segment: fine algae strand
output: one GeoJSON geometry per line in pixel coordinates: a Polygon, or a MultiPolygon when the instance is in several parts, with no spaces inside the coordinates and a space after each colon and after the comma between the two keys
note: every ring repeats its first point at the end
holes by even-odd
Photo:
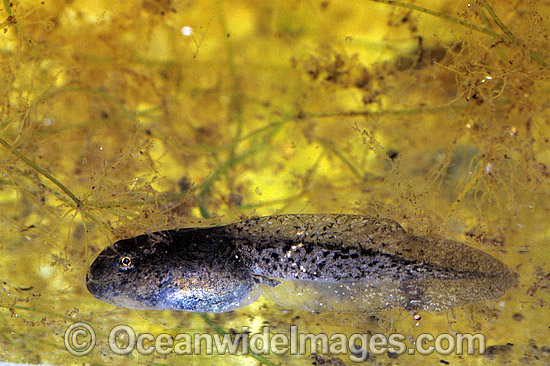
{"type": "Polygon", "coordinates": [[[219,227],[173,229],[118,241],[101,252],[90,267],[87,277],[87,288],[97,298],[123,308],[191,311],[216,313],[234,310],[251,304],[262,295],[286,308],[310,311],[325,311],[355,313],[362,312],[370,313],[399,308],[415,311],[438,311],[474,302],[501,297],[516,279],[504,264],[488,254],[455,241],[409,234],[395,221],[390,219],[340,214],[290,214],[255,218],[219,227]]]}

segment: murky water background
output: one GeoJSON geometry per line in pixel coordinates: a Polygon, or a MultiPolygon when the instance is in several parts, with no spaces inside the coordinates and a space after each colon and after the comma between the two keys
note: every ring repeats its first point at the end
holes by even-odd
{"type": "MultiPolygon", "coordinates": [[[[118,356],[109,347],[109,332],[122,323],[142,334],[186,334],[261,333],[264,325],[272,332],[290,336],[294,324],[300,333],[337,335],[401,333],[408,343],[422,333],[483,333],[489,348],[486,355],[423,355],[370,354],[366,364],[459,364],[502,363],[549,364],[548,325],[549,276],[548,225],[549,194],[548,56],[545,52],[548,6],[543,3],[416,3],[415,8],[372,2],[276,2],[188,3],[146,0],[138,3],[93,1],[16,2],[2,6],[0,116],[0,187],[0,361],[30,363],[143,364],[353,364],[349,354],[312,355],[310,348],[302,355],[208,355],[164,354],[118,356]],[[94,255],[117,239],[168,228],[226,223],[257,215],[324,212],[351,213],[394,218],[413,234],[439,236],[465,242],[498,258],[518,274],[518,284],[501,299],[438,313],[411,314],[400,310],[377,314],[345,315],[289,311],[265,300],[233,313],[214,315],[132,311],[116,308],[93,298],[85,288],[85,273],[94,255]],[[66,351],[64,333],[75,322],[87,322],[96,332],[96,347],[89,355],[78,357],[66,351]],[[423,13],[426,8],[446,16],[442,19],[423,13]]],[[[82,334],[76,336],[77,343],[89,340],[82,334]]]]}

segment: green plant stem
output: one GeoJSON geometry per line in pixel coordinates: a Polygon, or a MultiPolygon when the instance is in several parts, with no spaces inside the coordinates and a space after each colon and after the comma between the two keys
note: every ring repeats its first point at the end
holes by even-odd
{"type": "Polygon", "coordinates": [[[465,104],[460,106],[440,106],[429,108],[400,109],[388,110],[377,110],[355,111],[332,112],[320,113],[315,113],[303,112],[300,117],[301,119],[316,118],[346,117],[366,116],[375,115],[403,115],[426,114],[446,113],[450,111],[459,111],[465,109],[465,104]]]}
{"type": "MultiPolygon", "coordinates": [[[[495,22],[502,30],[505,34],[504,35],[497,33],[490,29],[485,29],[459,19],[436,11],[412,4],[391,0],[371,0],[369,1],[405,8],[420,12],[446,20],[455,23],[473,30],[479,32],[486,34],[494,38],[502,38],[518,46],[523,45],[504,24],[497,15],[489,4],[484,0],[485,8],[495,22]]],[[[531,51],[529,54],[530,58],[545,68],[550,68],[550,64],[543,60],[542,56],[537,51],[531,51]]]]}
{"type": "Polygon", "coordinates": [[[485,4],[485,8],[494,21],[501,29],[506,35],[509,38],[507,39],[517,45],[521,45],[521,44],[516,38],[513,34],[505,25],[494,11],[488,2],[485,1],[484,4],[485,4]]]}
{"type": "Polygon", "coordinates": [[[12,12],[10,2],[9,0],[4,0],[4,6],[8,14],[8,15],[12,15],[12,12]]]}
{"type": "Polygon", "coordinates": [[[322,139],[318,139],[319,143],[321,143],[324,147],[330,151],[344,163],[357,178],[362,179],[363,177],[362,173],[359,170],[344,154],[333,146],[329,141],[322,139]]]}
{"type": "MultiPolygon", "coordinates": [[[[522,46],[522,44],[515,36],[506,26],[501,20],[493,9],[487,1],[484,0],[485,8],[496,24],[498,25],[508,38],[508,42],[509,41],[518,46],[522,46]]],[[[539,53],[535,51],[528,53],[532,60],[533,60],[541,65],[546,68],[550,68],[550,66],[547,62],[543,60],[539,53]]]]}
{"type": "Polygon", "coordinates": [[[502,36],[489,29],[484,29],[479,27],[475,25],[454,17],[429,9],[414,4],[404,3],[399,1],[387,0],[370,0],[375,2],[409,9],[431,15],[445,20],[459,24],[463,26],[471,29],[491,36],[491,37],[498,38],[502,36]]]}
{"type": "MultiPolygon", "coordinates": [[[[237,71],[237,67],[235,61],[235,54],[232,42],[230,38],[230,31],[227,21],[227,17],[224,9],[222,0],[218,0],[216,1],[219,19],[224,36],[227,55],[227,60],[231,81],[231,100],[229,122],[235,121],[235,132],[233,140],[230,146],[229,155],[227,160],[230,161],[236,157],[239,140],[243,130],[242,97],[238,80],[237,71]]],[[[232,193],[233,190],[232,180],[228,179],[228,185],[232,193]]]]}
{"type": "MultiPolygon", "coordinates": [[[[223,175],[227,173],[232,167],[248,158],[269,144],[265,144],[257,144],[252,148],[239,155],[234,156],[232,159],[228,159],[201,184],[197,186],[194,190],[198,190],[199,192],[197,197],[200,211],[202,216],[207,219],[212,218],[206,207],[205,199],[212,184],[223,175]]],[[[275,123],[259,129],[245,136],[240,138],[241,141],[255,136],[257,133],[267,131],[266,139],[271,138],[280,131],[285,122],[281,121],[282,122],[275,123]]]]}
{"type": "Polygon", "coordinates": [[[0,144],[7,148],[13,154],[30,166],[60,188],[64,192],[75,202],[77,207],[81,207],[83,202],[79,199],[64,185],[60,182],[53,176],[40,167],[35,163],[29,159],[18,150],[1,138],[0,139],[0,144]]]}
{"type": "Polygon", "coordinates": [[[235,55],[232,43],[230,39],[230,33],[225,12],[223,7],[222,0],[217,0],[216,5],[217,3],[218,14],[222,30],[225,36],[225,43],[227,55],[227,59],[231,80],[231,93],[232,105],[235,109],[236,120],[235,143],[237,142],[242,132],[243,119],[242,116],[242,101],[240,89],[237,76],[237,68],[235,62],[235,55]]]}
{"type": "Polygon", "coordinates": [[[211,185],[223,174],[224,174],[231,168],[253,154],[261,149],[263,145],[258,145],[257,147],[250,150],[225,162],[225,163],[200,185],[200,191],[198,195],[199,209],[203,217],[207,219],[212,218],[208,211],[205,205],[205,197],[211,185]]]}

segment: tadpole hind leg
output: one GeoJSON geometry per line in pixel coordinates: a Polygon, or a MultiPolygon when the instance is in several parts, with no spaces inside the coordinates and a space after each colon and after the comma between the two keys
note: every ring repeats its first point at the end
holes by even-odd
{"type": "Polygon", "coordinates": [[[265,285],[269,287],[275,287],[281,284],[281,282],[277,280],[273,279],[263,276],[257,275],[253,275],[253,278],[256,283],[265,285]]]}

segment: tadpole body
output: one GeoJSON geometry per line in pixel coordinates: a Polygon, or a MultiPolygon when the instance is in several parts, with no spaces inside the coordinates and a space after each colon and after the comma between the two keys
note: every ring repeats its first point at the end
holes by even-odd
{"type": "Polygon", "coordinates": [[[123,308],[195,311],[216,313],[234,310],[252,304],[261,294],[287,308],[311,311],[356,312],[372,313],[395,308],[403,308],[416,311],[438,311],[482,300],[499,298],[516,281],[509,269],[489,254],[455,241],[408,234],[396,221],[389,219],[340,214],[299,214],[261,217],[218,227],[167,230],[118,241],[100,253],[90,267],[87,277],[87,288],[97,298],[123,308]]]}

